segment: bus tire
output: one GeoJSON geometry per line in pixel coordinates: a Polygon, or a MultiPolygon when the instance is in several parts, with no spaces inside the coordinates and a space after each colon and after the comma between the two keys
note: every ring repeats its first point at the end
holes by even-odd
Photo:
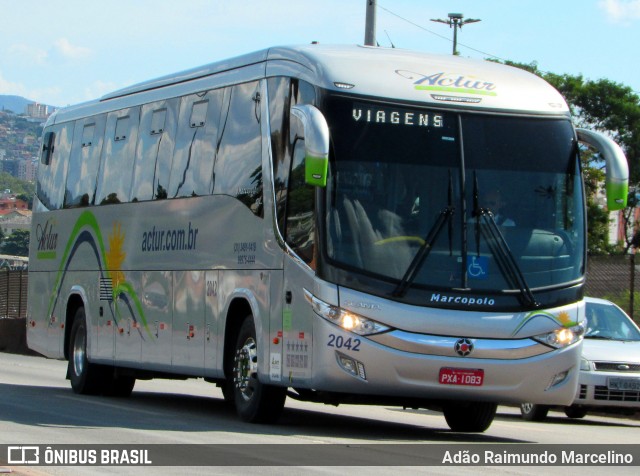
{"type": "Polygon", "coordinates": [[[547,416],[549,410],[548,406],[529,403],[522,403],[520,406],[520,410],[522,418],[527,421],[535,421],[539,422],[544,420],[547,416]]]}
{"type": "Polygon", "coordinates": [[[236,411],[240,418],[244,421],[252,423],[273,423],[278,419],[283,410],[286,397],[286,387],[277,387],[261,383],[258,379],[258,346],[253,319],[251,315],[244,319],[239,331],[234,354],[232,378],[236,411]]]}
{"type": "Polygon", "coordinates": [[[564,412],[567,417],[573,419],[579,419],[583,418],[588,414],[588,410],[583,407],[576,405],[572,405],[564,408],[564,412]]]}
{"type": "Polygon", "coordinates": [[[233,379],[226,379],[220,386],[224,401],[225,405],[230,408],[235,406],[235,387],[233,379]]]}
{"type": "Polygon", "coordinates": [[[88,335],[87,331],[85,311],[83,307],[79,307],[76,311],[70,335],[68,354],[69,358],[68,363],[68,373],[73,391],[78,394],[93,395],[97,395],[103,393],[103,385],[105,374],[103,367],[89,362],[87,356],[87,343],[88,335]]]}
{"type": "Polygon", "coordinates": [[[130,396],[133,390],[136,381],[135,377],[128,375],[120,375],[117,369],[113,369],[111,373],[111,378],[105,380],[106,384],[106,388],[104,390],[104,395],[111,397],[125,398],[130,396]]]}
{"type": "Polygon", "coordinates": [[[445,419],[451,430],[455,432],[467,432],[480,433],[486,431],[494,420],[498,404],[489,402],[456,402],[444,406],[443,411],[445,419]]]}

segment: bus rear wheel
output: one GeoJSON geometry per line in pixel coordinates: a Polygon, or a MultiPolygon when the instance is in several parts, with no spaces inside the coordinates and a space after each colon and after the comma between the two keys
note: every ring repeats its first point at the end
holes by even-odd
{"type": "Polygon", "coordinates": [[[286,387],[277,387],[261,383],[258,378],[258,346],[254,322],[252,316],[248,316],[243,322],[240,328],[235,349],[232,374],[234,398],[237,413],[243,421],[254,423],[273,423],[278,419],[283,410],[286,397],[286,387]]]}
{"type": "Polygon", "coordinates": [[[485,402],[456,402],[444,406],[443,411],[445,419],[451,430],[455,432],[469,432],[480,433],[486,431],[492,423],[496,413],[497,407],[497,403],[485,402]]]}
{"type": "Polygon", "coordinates": [[[130,396],[136,383],[136,378],[132,376],[120,374],[119,369],[113,368],[110,372],[110,378],[105,379],[104,392],[104,396],[125,398],[130,396]]]}
{"type": "Polygon", "coordinates": [[[85,311],[83,307],[79,307],[75,314],[70,335],[68,354],[69,358],[68,363],[68,376],[70,380],[73,391],[78,394],[95,395],[102,393],[106,375],[103,367],[99,365],[90,363],[87,357],[87,331],[85,311]]]}

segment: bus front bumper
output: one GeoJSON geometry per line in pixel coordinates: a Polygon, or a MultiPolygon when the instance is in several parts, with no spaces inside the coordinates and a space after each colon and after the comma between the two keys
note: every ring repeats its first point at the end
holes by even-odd
{"type": "Polygon", "coordinates": [[[517,404],[524,402],[549,405],[570,405],[576,394],[581,342],[559,349],[552,349],[529,339],[505,340],[467,339],[455,337],[430,336],[398,332],[364,337],[346,331],[318,317],[314,323],[312,372],[309,380],[303,383],[304,387],[320,391],[433,400],[467,400],[517,404]],[[447,342],[452,343],[443,352],[447,342]]]}

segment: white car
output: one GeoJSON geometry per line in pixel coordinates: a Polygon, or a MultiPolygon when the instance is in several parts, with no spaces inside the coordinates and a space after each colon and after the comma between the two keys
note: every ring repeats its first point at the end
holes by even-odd
{"type": "MultiPolygon", "coordinates": [[[[614,411],[631,414],[640,409],[640,329],[627,315],[624,311],[610,301],[586,297],[587,328],[583,346],[578,389],[575,399],[571,406],[563,407],[565,414],[570,418],[583,418],[589,410],[605,411],[614,411]]],[[[520,407],[522,418],[531,421],[541,421],[546,417],[550,407],[528,403],[523,403],[520,407]]]]}

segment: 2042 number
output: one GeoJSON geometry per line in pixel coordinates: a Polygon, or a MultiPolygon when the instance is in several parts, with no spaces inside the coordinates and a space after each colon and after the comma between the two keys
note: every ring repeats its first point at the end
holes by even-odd
{"type": "Polygon", "coordinates": [[[349,337],[345,339],[342,335],[329,334],[329,340],[327,346],[336,348],[340,349],[344,348],[353,351],[359,351],[361,340],[357,338],[353,338],[349,337]]]}

